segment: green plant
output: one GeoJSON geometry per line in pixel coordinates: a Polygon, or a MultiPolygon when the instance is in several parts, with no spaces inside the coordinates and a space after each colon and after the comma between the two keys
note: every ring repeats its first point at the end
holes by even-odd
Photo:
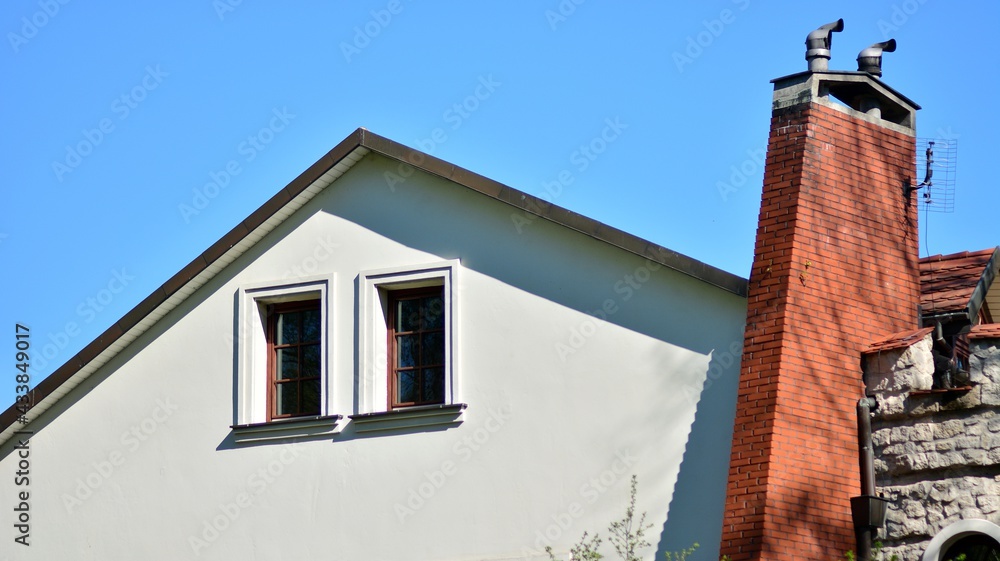
{"type": "MultiPolygon", "coordinates": [[[[886,560],[882,551],[884,545],[879,541],[877,540],[873,542],[872,560],[889,561],[899,561],[899,557],[894,554],[887,560],[886,560]]],[[[844,559],[848,561],[856,561],[857,559],[856,554],[852,551],[847,551],[844,555],[844,559]]]]}
{"type": "Polygon", "coordinates": [[[632,474],[630,484],[630,498],[626,513],[622,520],[611,523],[608,529],[611,535],[609,539],[622,561],[641,561],[635,552],[639,549],[652,545],[645,538],[645,532],[654,525],[645,523],[646,513],[642,514],[634,528],[635,518],[635,506],[637,490],[637,476],[632,474]]]}
{"type": "MultiPolygon", "coordinates": [[[[610,524],[607,530],[610,534],[609,541],[613,546],[619,558],[623,561],[642,561],[636,551],[651,545],[645,538],[646,531],[652,528],[653,524],[646,524],[646,513],[642,513],[636,521],[635,508],[637,492],[637,477],[633,474],[630,481],[630,494],[629,503],[623,518],[610,524]]],[[[603,540],[596,533],[592,537],[585,531],[580,540],[570,550],[570,561],[599,561],[605,557],[598,551],[603,540]]],[[[690,548],[674,552],[666,552],[666,561],[685,561],[700,545],[695,542],[690,548]]],[[[551,561],[558,561],[551,547],[547,546],[545,550],[551,561]]]]}
{"type": "MultiPolygon", "coordinates": [[[[580,541],[570,549],[570,559],[573,561],[600,561],[604,556],[598,552],[598,548],[602,540],[595,534],[588,542],[588,532],[584,531],[580,541]]],[[[551,546],[546,546],[545,550],[551,561],[558,561],[553,552],[551,546]]]]}
{"type": "MultiPolygon", "coordinates": [[[[700,546],[696,541],[692,546],[686,549],[675,552],[666,552],[665,554],[667,561],[685,561],[689,555],[690,555],[700,546]]],[[[722,561],[729,559],[727,557],[724,557],[722,561]]]]}

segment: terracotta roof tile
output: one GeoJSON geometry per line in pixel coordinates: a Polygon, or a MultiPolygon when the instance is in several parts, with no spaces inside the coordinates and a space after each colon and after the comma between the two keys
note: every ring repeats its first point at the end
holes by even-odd
{"type": "Polygon", "coordinates": [[[947,255],[938,255],[921,258],[919,264],[921,299],[921,304],[925,316],[965,311],[995,249],[990,248],[980,251],[964,252],[947,255]]]}
{"type": "Polygon", "coordinates": [[[875,342],[871,344],[863,350],[863,354],[871,354],[879,352],[908,347],[919,341],[932,332],[934,328],[929,327],[906,331],[894,334],[884,339],[875,342]]]}
{"type": "Polygon", "coordinates": [[[1000,323],[993,323],[991,324],[981,324],[973,327],[968,336],[971,339],[1000,338],[1000,323]]]}

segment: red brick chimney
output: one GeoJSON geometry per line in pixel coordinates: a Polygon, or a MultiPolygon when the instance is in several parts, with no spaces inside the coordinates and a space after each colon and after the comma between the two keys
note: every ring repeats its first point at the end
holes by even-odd
{"type": "Polygon", "coordinates": [[[864,394],[858,358],[864,345],[876,337],[918,327],[918,248],[916,198],[906,188],[915,185],[915,104],[886,85],[871,72],[829,71],[822,69],[776,79],[761,208],[749,288],[749,301],[721,548],[733,560],[789,561],[839,559],[855,545],[849,497],[860,494],[855,404],[864,394]]]}

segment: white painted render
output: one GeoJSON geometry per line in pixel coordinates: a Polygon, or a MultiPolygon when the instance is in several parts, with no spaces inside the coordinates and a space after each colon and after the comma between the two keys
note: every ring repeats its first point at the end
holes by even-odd
{"type": "MultiPolygon", "coordinates": [[[[31,425],[31,547],[14,544],[14,496],[0,496],[0,559],[209,559],[240,560],[305,559],[443,561],[491,559],[547,559],[539,547],[549,544],[564,553],[584,530],[601,532],[625,512],[630,474],[639,476],[639,509],[655,525],[649,538],[660,553],[699,542],[708,550],[719,543],[746,299],[541,218],[524,219],[524,212],[440,178],[418,172],[391,190],[381,175],[396,163],[372,153],[249,250],[31,425]],[[455,402],[469,404],[456,427],[359,435],[346,415],[359,413],[359,328],[366,322],[359,301],[365,271],[417,269],[442,262],[456,263],[453,289],[455,402]],[[310,279],[327,278],[327,413],[344,415],[332,437],[236,445],[230,426],[237,422],[240,342],[236,321],[243,289],[295,281],[299,272],[310,279]]],[[[0,479],[9,490],[17,468],[16,439],[0,447],[0,479]]]]}

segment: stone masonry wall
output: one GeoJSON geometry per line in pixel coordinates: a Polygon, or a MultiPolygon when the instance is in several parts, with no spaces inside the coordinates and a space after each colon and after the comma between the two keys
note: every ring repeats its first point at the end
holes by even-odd
{"type": "Polygon", "coordinates": [[[1000,339],[975,339],[971,341],[970,372],[971,390],[919,394],[920,390],[930,390],[933,371],[930,334],[906,348],[865,355],[863,362],[868,392],[880,402],[872,422],[877,492],[890,500],[885,529],[879,533],[887,555],[897,554],[902,561],[919,561],[928,542],[942,529],[959,520],[980,519],[1000,524],[1000,339]]]}

